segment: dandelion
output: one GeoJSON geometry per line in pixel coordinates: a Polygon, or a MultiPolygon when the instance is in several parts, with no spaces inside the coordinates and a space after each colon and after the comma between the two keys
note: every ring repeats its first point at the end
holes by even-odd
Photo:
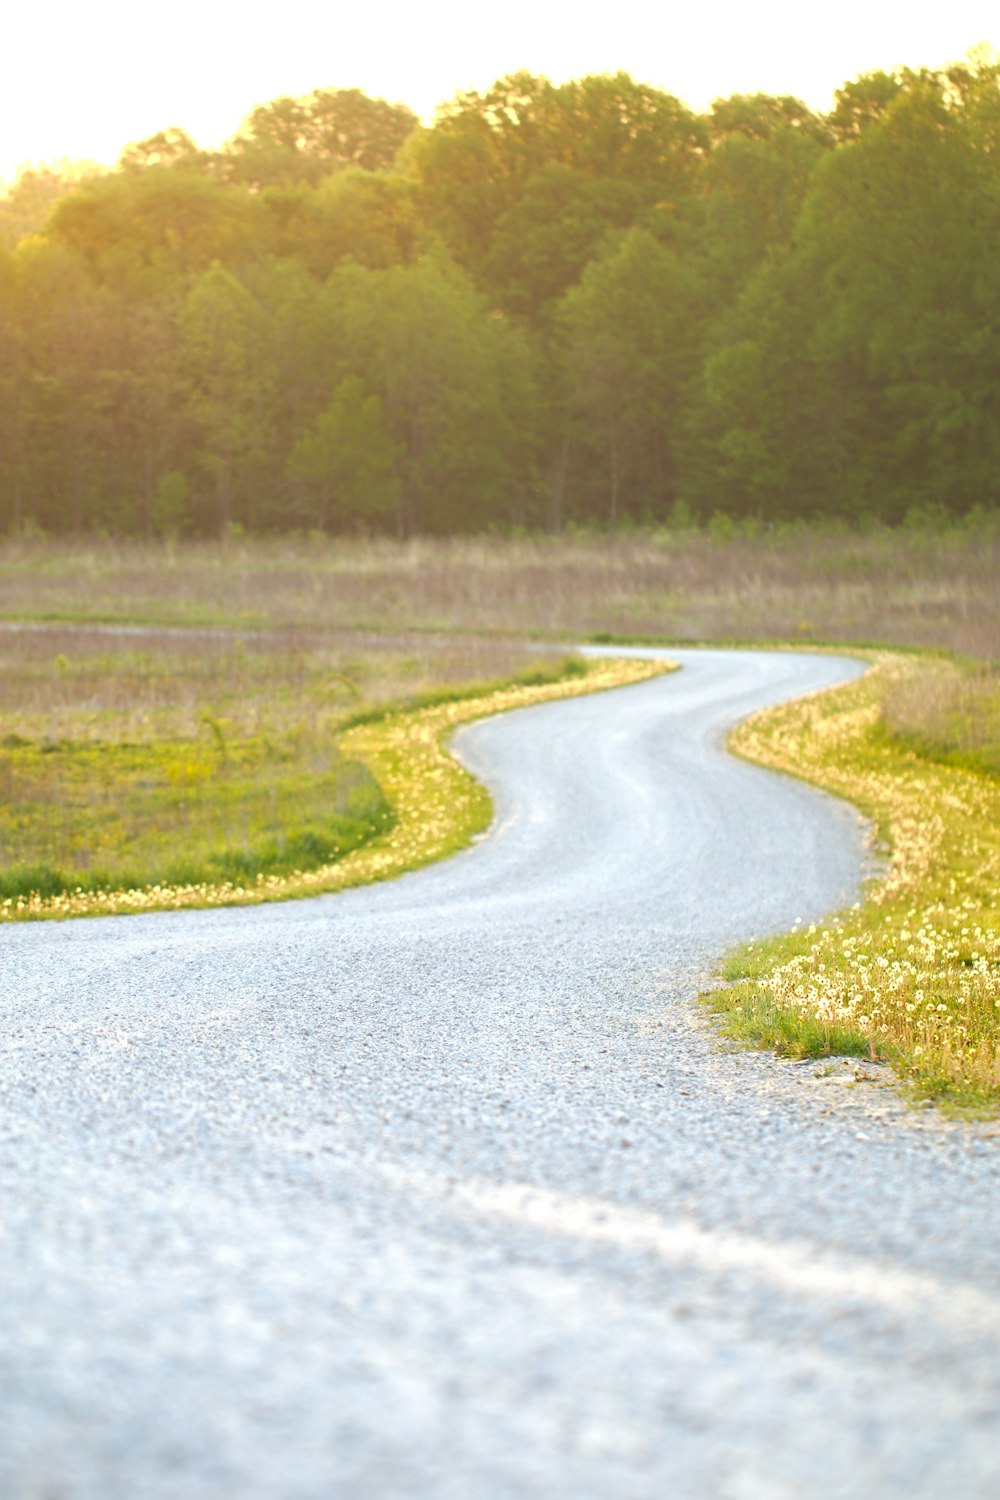
{"type": "Polygon", "coordinates": [[[805,952],[752,984],[758,994],[799,1016],[872,1027],[872,1034],[907,1055],[915,1068],[931,1068],[937,1077],[973,1078],[995,1097],[1000,1090],[1000,934],[993,892],[1000,886],[1000,791],[995,783],[953,767],[936,766],[899,753],[878,734],[880,694],[888,676],[919,669],[908,660],[876,652],[875,669],[861,681],[827,695],[765,711],[740,727],[733,739],[742,753],[812,780],[861,804],[888,834],[886,871],[870,888],[868,903],[852,907],[840,928],[832,923],[805,952]],[[925,1033],[915,1043],[913,1026],[925,1033]]]}

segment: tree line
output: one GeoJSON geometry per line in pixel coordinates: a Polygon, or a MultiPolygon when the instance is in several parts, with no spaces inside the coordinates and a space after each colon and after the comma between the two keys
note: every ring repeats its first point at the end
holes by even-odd
{"type": "Polygon", "coordinates": [[[426,127],[407,110],[352,90],[323,90],[257,107],[221,151],[204,152],[176,128],[127,148],[116,169],[79,180],[27,171],[0,202],[0,529],[140,535],[366,527],[410,533],[729,516],[899,519],[912,510],[960,514],[1000,499],[1000,61],[982,52],[947,70],[867,74],[839,89],[833,111],[818,115],[793,97],[731,96],[698,115],[670,95],[616,74],[559,85],[522,73],[444,104],[426,127]]]}

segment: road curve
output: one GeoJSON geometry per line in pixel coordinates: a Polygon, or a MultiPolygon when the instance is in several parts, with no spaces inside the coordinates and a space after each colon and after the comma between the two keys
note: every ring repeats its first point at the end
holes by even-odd
{"type": "Polygon", "coordinates": [[[19,926],[0,931],[5,1020],[0,1165],[3,1188],[0,1492],[12,1500],[746,1500],[994,1499],[1000,1479],[1000,1203],[996,1140],[903,1110],[889,1090],[831,1080],[762,1055],[721,1052],[690,999],[727,943],[806,920],[856,896],[861,858],[860,824],[848,808],[723,754],[721,733],[748,710],[853,676],[858,664],[825,656],[682,651],[683,672],[612,693],[524,710],[462,731],[457,748],[496,793],[492,835],[458,858],[392,884],[281,906],[19,926]]]}

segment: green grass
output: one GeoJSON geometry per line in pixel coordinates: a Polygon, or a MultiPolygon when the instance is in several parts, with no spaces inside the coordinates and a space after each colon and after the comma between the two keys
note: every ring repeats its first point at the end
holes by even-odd
{"type": "Polygon", "coordinates": [[[886,732],[897,745],[929,760],[1000,778],[1000,672],[991,664],[941,660],[934,664],[928,663],[918,678],[902,679],[887,692],[882,721],[886,732]]]}
{"type": "Polygon", "coordinates": [[[0,898],[77,890],[112,890],[156,883],[182,884],[313,867],[352,850],[385,828],[393,815],[378,785],[363,765],[340,758],[334,741],[320,732],[273,739],[260,736],[221,743],[208,733],[196,740],[152,740],[145,743],[7,740],[0,748],[0,898]]]}
{"type": "Polygon", "coordinates": [[[703,1004],[720,1019],[726,1036],[746,1046],[800,1059],[838,1056],[873,1057],[870,1038],[858,1027],[828,1018],[823,1019],[801,1008],[780,1005],[767,985],[768,977],[786,964],[808,953],[816,928],[804,932],[797,927],[792,932],[738,946],[727,954],[721,966],[721,977],[727,987],[705,993],[702,997],[703,1004]]]}
{"type": "Polygon", "coordinates": [[[583,658],[570,654],[542,661],[507,677],[479,681],[472,683],[424,690],[385,704],[352,712],[342,722],[341,729],[377,723],[394,714],[416,711],[462,701],[470,697],[480,697],[512,687],[542,687],[587,676],[588,666],[583,658]]]}
{"type": "MultiPolygon", "coordinates": [[[[339,751],[338,741],[351,730],[437,706],[477,699],[510,687],[532,688],[578,680],[588,668],[573,656],[534,662],[501,677],[457,683],[447,680],[357,708],[361,693],[354,678],[321,655],[310,664],[298,652],[275,661],[266,654],[249,666],[246,649],[231,645],[217,673],[193,644],[190,659],[179,658],[177,643],[162,653],[77,654],[24,662],[18,683],[27,705],[0,743],[0,902],[30,904],[31,899],[160,887],[249,886],[264,878],[292,877],[334,864],[396,827],[397,814],[368,765],[339,751]],[[176,698],[208,686],[228,713],[194,710],[192,733],[164,735],[162,730],[176,727],[176,698]],[[58,737],[40,727],[44,717],[74,727],[78,734],[58,737]]],[[[398,657],[378,681],[399,688],[410,674],[410,657],[398,657]]]]}
{"type": "Polygon", "coordinates": [[[864,903],[821,924],[738,950],[728,959],[723,977],[729,983],[703,997],[732,1039],[797,1058],[849,1054],[889,1062],[916,1095],[950,1107],[994,1111],[1000,1103],[1000,782],[995,775],[947,759],[948,741],[940,738],[935,755],[922,754],[892,718],[900,701],[932,704],[931,685],[941,670],[940,658],[882,653],[866,679],[756,715],[733,733],[733,748],[749,759],[798,775],[855,802],[866,813],[887,855],[886,872],[871,883],[864,903]]]}

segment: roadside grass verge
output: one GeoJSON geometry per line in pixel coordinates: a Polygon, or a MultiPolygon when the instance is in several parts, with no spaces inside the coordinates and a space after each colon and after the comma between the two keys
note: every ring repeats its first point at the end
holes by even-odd
{"type": "MultiPolygon", "coordinates": [[[[454,854],[488,826],[493,810],[487,791],[446,751],[446,742],[458,725],[496,712],[641,681],[664,670],[663,664],[621,660],[586,663],[572,658],[531,667],[512,680],[426,690],[410,702],[357,711],[335,727],[339,739],[326,749],[330,762],[313,789],[318,795],[347,778],[352,784],[347,793],[352,842],[330,819],[329,807],[315,825],[302,825],[316,836],[306,847],[311,855],[289,868],[291,849],[286,839],[279,859],[255,868],[253,845],[246,849],[245,864],[229,873],[221,861],[228,851],[203,840],[202,866],[191,878],[171,879],[169,864],[158,878],[139,883],[80,881],[60,888],[13,891],[0,902],[0,920],[31,920],[252,903],[311,895],[390,878],[454,854]],[[330,848],[335,832],[343,841],[330,848]]],[[[242,769],[253,780],[255,747],[235,746],[230,758],[247,755],[242,769]]],[[[163,748],[147,745],[144,771],[163,748]]],[[[9,756],[38,747],[6,746],[9,756]]]]}
{"type": "Polygon", "coordinates": [[[796,1057],[848,1054],[887,1061],[917,1095],[953,1107],[995,1110],[1000,1103],[1000,780],[990,769],[997,750],[985,715],[977,709],[955,716],[954,704],[992,700],[997,680],[981,669],[972,672],[934,658],[870,651],[871,669],[860,681],[759,713],[736,728],[729,745],[748,760],[794,774],[851,801],[868,815],[886,861],[884,873],[871,882],[864,903],[819,925],[740,949],[725,964],[726,986],[703,997],[729,1037],[796,1057]],[[971,753],[956,741],[971,734],[976,742],[971,753]],[[937,687],[944,672],[948,690],[937,687]]]}

